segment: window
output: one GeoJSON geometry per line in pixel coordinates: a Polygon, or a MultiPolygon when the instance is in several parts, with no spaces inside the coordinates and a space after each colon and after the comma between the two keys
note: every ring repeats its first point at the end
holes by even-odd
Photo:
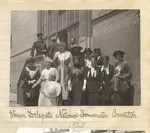
{"type": "Polygon", "coordinates": [[[42,16],[42,25],[41,23],[42,27],[42,32],[44,36],[48,35],[48,11],[46,10],[47,11],[42,11],[41,18],[42,16]]]}
{"type": "Polygon", "coordinates": [[[48,11],[49,21],[49,33],[53,32],[57,30],[57,18],[56,20],[57,16],[56,18],[57,14],[57,11],[53,11],[55,10],[51,11],[48,11]]]}
{"type": "Polygon", "coordinates": [[[58,19],[59,23],[58,24],[59,28],[61,28],[65,26],[66,26],[67,22],[67,11],[65,10],[60,10],[58,13],[58,19]]]}
{"type": "Polygon", "coordinates": [[[70,10],[69,13],[69,23],[73,22],[79,19],[79,11],[77,10],[70,10]]]}
{"type": "Polygon", "coordinates": [[[68,35],[69,33],[68,38],[68,47],[70,47],[70,42],[71,38],[74,38],[75,39],[75,43],[78,44],[79,44],[79,26],[77,23],[76,25],[68,29],[68,35]]]}

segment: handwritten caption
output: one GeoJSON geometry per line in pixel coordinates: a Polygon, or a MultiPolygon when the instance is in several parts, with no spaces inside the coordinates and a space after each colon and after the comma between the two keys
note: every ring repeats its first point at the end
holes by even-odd
{"type": "MultiPolygon", "coordinates": [[[[79,111],[73,112],[71,112],[71,110],[64,108],[62,109],[58,109],[58,111],[44,111],[44,114],[42,110],[41,112],[38,110],[27,109],[24,113],[20,113],[20,112],[14,109],[11,109],[9,112],[10,119],[40,119],[42,122],[43,123],[45,119],[66,119],[64,120],[69,119],[76,118],[74,119],[81,118],[87,118],[100,119],[117,118],[123,118],[134,119],[138,117],[135,111],[136,110],[128,111],[122,111],[118,110],[115,108],[111,110],[102,110],[96,111],[96,113],[93,111],[92,113],[88,111],[85,109],[79,109],[79,111]]],[[[80,127],[84,127],[84,123],[71,123],[70,127],[71,126],[75,125],[80,127]]]]}

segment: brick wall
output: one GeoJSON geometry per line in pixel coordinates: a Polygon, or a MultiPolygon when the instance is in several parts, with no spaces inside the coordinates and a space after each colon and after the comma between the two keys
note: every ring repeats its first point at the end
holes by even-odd
{"type": "Polygon", "coordinates": [[[139,106],[140,102],[140,89],[141,91],[140,84],[140,18],[138,12],[140,11],[136,10],[117,10],[119,11],[115,11],[105,14],[102,16],[93,20],[93,26],[92,45],[92,49],[97,48],[101,48],[102,54],[103,55],[108,55],[110,58],[110,63],[114,65],[116,61],[112,55],[114,51],[119,49],[125,51],[125,59],[129,64],[131,67],[133,74],[132,83],[135,87],[135,91],[134,104],[139,106]]]}

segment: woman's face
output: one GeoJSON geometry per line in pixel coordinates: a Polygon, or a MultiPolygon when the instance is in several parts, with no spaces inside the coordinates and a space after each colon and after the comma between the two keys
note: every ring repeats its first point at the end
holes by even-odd
{"type": "Polygon", "coordinates": [[[109,64],[109,60],[105,59],[102,60],[103,65],[107,65],[106,66],[109,64]]]}
{"type": "Polygon", "coordinates": [[[119,61],[121,61],[123,58],[121,54],[117,54],[115,58],[119,61]]]}
{"type": "Polygon", "coordinates": [[[34,66],[34,62],[29,62],[28,65],[29,66],[31,67],[34,66]]]}
{"type": "Polygon", "coordinates": [[[52,65],[52,63],[50,62],[45,62],[46,68],[49,69],[52,65]]]}
{"type": "Polygon", "coordinates": [[[95,52],[94,54],[96,57],[100,56],[100,53],[99,52],[95,52]]]}
{"type": "Polygon", "coordinates": [[[59,50],[61,51],[65,51],[65,46],[63,45],[59,45],[59,50]]]}

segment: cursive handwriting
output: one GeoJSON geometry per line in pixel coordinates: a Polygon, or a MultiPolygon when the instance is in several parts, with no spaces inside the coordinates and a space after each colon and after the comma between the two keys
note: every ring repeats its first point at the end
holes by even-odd
{"type": "MultiPolygon", "coordinates": [[[[128,111],[122,111],[118,110],[115,108],[112,109],[114,110],[99,110],[98,112],[94,112],[94,111],[91,113],[87,111],[89,110],[83,109],[79,109],[79,110],[75,112],[71,112],[71,110],[64,108],[62,109],[57,110],[59,111],[53,111],[53,113],[48,110],[47,111],[43,113],[43,111],[41,112],[38,110],[27,109],[25,113],[22,113],[18,112],[15,110],[14,109],[9,111],[10,119],[16,118],[19,119],[26,119],[24,118],[34,119],[34,118],[42,120],[42,124],[43,123],[45,119],[53,119],[51,118],[58,119],[69,119],[86,118],[100,119],[117,118],[129,118],[131,119],[136,118],[138,117],[135,111],[134,110],[128,111]]],[[[74,122],[76,123],[70,123],[70,126],[73,127],[84,127],[84,123],[78,123],[74,122]]]]}
{"type": "Polygon", "coordinates": [[[35,118],[42,119],[42,124],[45,118],[49,118],[48,119],[52,118],[52,116],[51,112],[47,111],[49,112],[43,113],[39,113],[38,109],[36,112],[33,112],[31,109],[27,111],[29,119],[30,118],[35,118]]]}
{"type": "Polygon", "coordinates": [[[137,116],[134,111],[120,112],[116,112],[118,111],[114,108],[112,113],[112,117],[119,118],[137,118],[137,116]]]}
{"type": "Polygon", "coordinates": [[[27,118],[26,114],[24,114],[16,112],[16,110],[11,110],[9,111],[10,117],[10,119],[15,118],[27,118]]]}

